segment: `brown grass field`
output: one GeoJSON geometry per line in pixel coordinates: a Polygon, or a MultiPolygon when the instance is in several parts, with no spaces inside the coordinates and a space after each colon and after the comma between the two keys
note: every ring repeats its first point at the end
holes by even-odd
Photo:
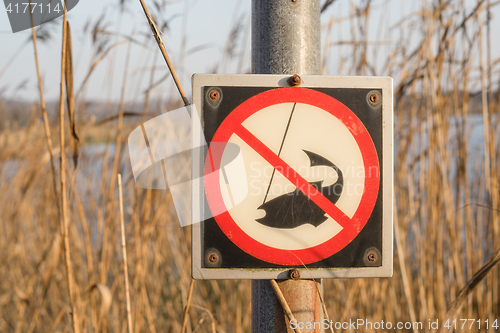
{"type": "MultiPolygon", "coordinates": [[[[172,83],[170,99],[159,98],[148,90],[134,103],[108,100],[97,105],[86,103],[85,91],[72,88],[72,51],[66,46],[60,72],[66,80],[61,101],[46,104],[42,90],[38,102],[21,104],[4,98],[0,100],[0,190],[0,332],[127,332],[127,299],[122,248],[118,174],[123,176],[123,218],[126,240],[131,332],[181,332],[185,310],[189,300],[186,332],[251,332],[251,281],[195,281],[191,294],[191,248],[190,229],[179,227],[170,195],[167,191],[141,189],[135,185],[131,172],[126,139],[129,133],[143,121],[183,104],[172,83]]],[[[398,32],[399,40],[379,41],[387,56],[384,60],[365,35],[370,19],[381,23],[386,18],[371,15],[372,1],[341,1],[351,11],[349,16],[326,18],[329,23],[323,26],[324,73],[350,75],[389,75],[395,78],[395,233],[394,274],[393,278],[323,280],[324,299],[331,320],[342,322],[362,318],[376,322],[424,322],[422,329],[400,331],[429,332],[428,320],[458,319],[458,332],[499,332],[484,327],[484,320],[500,325],[500,271],[498,266],[500,243],[500,98],[499,89],[500,57],[495,58],[494,46],[498,32],[491,29],[490,11],[499,2],[480,0],[466,7],[464,1],[422,1],[415,12],[389,29],[398,32]],[[333,36],[346,20],[350,29],[351,41],[333,36]],[[461,328],[460,319],[481,320],[481,327],[461,328]],[[328,73],[331,62],[337,62],[340,73],[328,73]]],[[[87,72],[104,71],[119,47],[126,54],[136,46],[132,36],[112,35],[96,24],[88,33],[94,37],[95,58],[87,72]]],[[[246,35],[234,32],[246,30],[238,21],[228,35],[223,61],[238,63],[244,55],[233,50],[246,35]]],[[[143,73],[151,85],[164,75],[157,67],[143,73]]],[[[162,3],[147,4],[162,28],[162,3]]],[[[125,67],[113,69],[128,74],[135,68],[127,62],[125,67]]],[[[131,81],[114,82],[126,89],[131,81]]],[[[40,37],[32,39],[32,46],[42,43],[40,37]]],[[[41,83],[40,70],[32,76],[41,83]]],[[[34,61],[43,69],[35,51],[34,61]]],[[[149,46],[155,47],[154,38],[150,36],[149,46]]],[[[70,36],[70,29],[64,29],[63,36],[70,36]]],[[[334,332],[354,332],[348,329],[334,332]]]]}

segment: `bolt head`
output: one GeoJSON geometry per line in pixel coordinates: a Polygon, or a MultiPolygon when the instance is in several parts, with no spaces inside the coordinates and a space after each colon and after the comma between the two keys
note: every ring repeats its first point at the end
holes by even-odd
{"type": "Polygon", "coordinates": [[[218,255],[215,253],[211,253],[208,258],[209,262],[213,264],[217,263],[219,259],[218,255]]]}
{"type": "Polygon", "coordinates": [[[290,271],[290,275],[289,273],[291,279],[296,280],[300,278],[300,272],[296,269],[294,269],[290,271]]]}
{"type": "Polygon", "coordinates": [[[214,100],[218,100],[220,97],[220,93],[216,90],[212,90],[209,95],[210,99],[214,100]]]}
{"type": "Polygon", "coordinates": [[[377,254],[374,252],[370,252],[367,257],[368,261],[371,262],[375,262],[377,259],[377,254]]]}
{"type": "Polygon", "coordinates": [[[369,98],[371,103],[375,103],[374,104],[378,102],[379,98],[379,96],[377,94],[373,93],[372,93],[369,98]]]}
{"type": "Polygon", "coordinates": [[[295,74],[294,75],[290,77],[288,81],[291,86],[296,86],[300,84],[301,83],[301,79],[299,75],[295,74]]]}

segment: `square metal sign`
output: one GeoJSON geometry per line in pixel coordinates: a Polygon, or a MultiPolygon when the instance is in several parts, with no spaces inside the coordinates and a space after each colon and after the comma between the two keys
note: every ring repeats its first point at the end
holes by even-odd
{"type": "Polygon", "coordinates": [[[215,75],[195,74],[192,79],[193,102],[199,114],[202,129],[193,132],[193,142],[206,141],[208,149],[197,151],[193,159],[192,184],[192,218],[203,216],[202,222],[192,224],[192,276],[196,279],[288,279],[292,270],[302,278],[332,278],[391,277],[393,269],[393,101],[392,77],[349,77],[311,76],[292,77],[281,75],[215,75]]]}

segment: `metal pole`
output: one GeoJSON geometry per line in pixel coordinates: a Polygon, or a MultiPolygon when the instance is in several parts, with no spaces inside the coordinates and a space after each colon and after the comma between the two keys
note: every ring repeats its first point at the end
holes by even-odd
{"type": "MultiPolygon", "coordinates": [[[[320,0],[252,0],[252,74],[282,74],[317,75],[321,74],[320,21],[320,0]]],[[[252,333],[273,333],[292,332],[282,309],[268,280],[252,280],[252,333]]],[[[294,316],[298,322],[309,323],[320,322],[319,298],[317,292],[320,281],[315,282],[311,280],[279,280],[278,284],[291,309],[294,316]]],[[[310,330],[303,328],[302,333],[319,333],[322,329],[310,330]]]]}
{"type": "Polygon", "coordinates": [[[252,74],[302,74],[317,75],[321,74],[320,19],[320,0],[252,0],[252,74]]]}

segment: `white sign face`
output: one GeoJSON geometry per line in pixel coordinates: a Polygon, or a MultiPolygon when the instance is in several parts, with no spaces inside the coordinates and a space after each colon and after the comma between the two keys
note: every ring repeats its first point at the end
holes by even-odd
{"type": "Polygon", "coordinates": [[[207,140],[219,148],[208,153],[204,165],[193,172],[213,170],[231,158],[229,149],[219,149],[224,143],[239,147],[243,162],[240,170],[244,170],[247,176],[238,178],[247,195],[235,204],[234,195],[227,189],[236,187],[227,180],[239,177],[229,177],[222,168],[197,188],[204,201],[193,201],[195,213],[207,208],[216,213],[212,220],[193,226],[193,277],[202,279],[253,278],[284,278],[290,269],[309,267],[309,273],[304,272],[303,277],[348,277],[392,276],[392,78],[382,78],[303,76],[301,87],[279,87],[286,77],[271,75],[195,75],[193,79],[193,100],[205,122],[205,133],[207,140]],[[217,88],[221,100],[213,107],[205,98],[217,88]],[[352,109],[361,101],[365,103],[357,109],[352,109]],[[368,97],[376,94],[375,102],[368,97]],[[353,100],[351,109],[347,97],[353,100]],[[219,119],[213,126],[211,119],[219,119]]]}
{"type": "MultiPolygon", "coordinates": [[[[356,174],[354,165],[363,165],[362,156],[354,138],[349,131],[340,121],[323,110],[309,104],[283,103],[266,108],[249,117],[242,125],[246,128],[276,154],[281,150],[280,157],[309,182],[322,182],[321,187],[335,186],[339,178],[338,171],[326,165],[311,166],[310,156],[306,152],[313,152],[335,164],[342,171],[343,187],[338,186],[338,191],[343,193],[334,204],[351,219],[358,208],[364,188],[364,174],[356,174]],[[331,142],[343,143],[331,146],[331,142]]],[[[254,222],[266,218],[266,210],[259,208],[266,203],[296,191],[296,186],[280,172],[276,172],[274,167],[237,135],[232,135],[230,141],[241,147],[247,173],[248,188],[251,190],[242,203],[228,211],[244,232],[257,241],[269,246],[285,250],[300,250],[314,247],[327,241],[338,234],[344,228],[330,216],[318,226],[314,225],[315,220],[307,219],[301,221],[292,214],[281,213],[291,217],[284,221],[272,220],[267,224],[254,222]],[[286,225],[279,225],[282,221],[286,225]]]]}

